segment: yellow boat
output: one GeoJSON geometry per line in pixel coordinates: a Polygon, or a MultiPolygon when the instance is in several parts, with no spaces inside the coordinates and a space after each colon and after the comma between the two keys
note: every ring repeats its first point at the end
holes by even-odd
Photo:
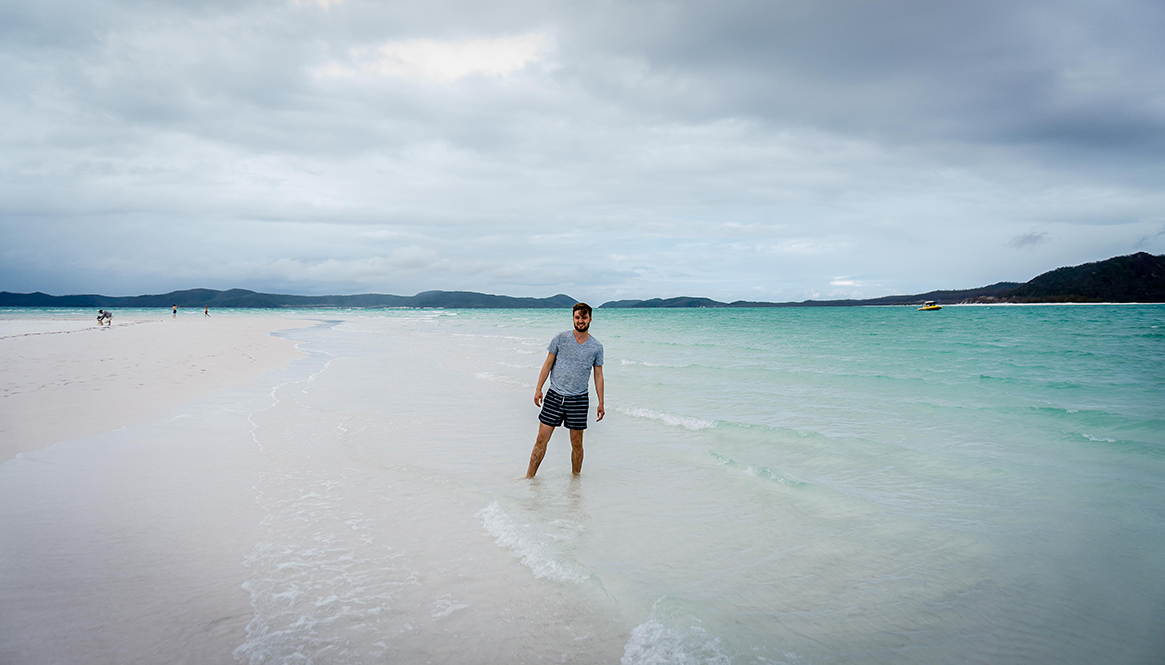
{"type": "Polygon", "coordinates": [[[917,309],[917,311],[921,311],[942,310],[942,305],[936,305],[935,301],[926,301],[923,306],[917,309]]]}

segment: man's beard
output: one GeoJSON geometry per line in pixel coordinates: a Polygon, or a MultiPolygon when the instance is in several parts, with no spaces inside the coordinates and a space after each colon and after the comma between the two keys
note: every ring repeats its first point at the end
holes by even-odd
{"type": "Polygon", "coordinates": [[[575,323],[575,330],[578,332],[587,332],[589,328],[590,322],[584,323],[575,323]]]}

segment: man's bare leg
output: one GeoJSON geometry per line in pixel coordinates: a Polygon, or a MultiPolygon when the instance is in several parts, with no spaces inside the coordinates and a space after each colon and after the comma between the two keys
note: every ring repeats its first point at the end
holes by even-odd
{"type": "Polygon", "coordinates": [[[537,437],[531,455],[527,474],[525,478],[529,479],[534,477],[546,452],[547,444],[553,433],[555,427],[540,422],[537,437]]]}
{"type": "Polygon", "coordinates": [[[570,434],[570,440],[572,448],[571,458],[572,464],[572,471],[574,475],[579,475],[581,471],[583,459],[583,436],[584,430],[569,430],[570,434]]]}

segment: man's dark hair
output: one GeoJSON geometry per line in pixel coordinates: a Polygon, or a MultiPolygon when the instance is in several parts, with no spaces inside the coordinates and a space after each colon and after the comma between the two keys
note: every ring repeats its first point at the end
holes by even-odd
{"type": "Polygon", "coordinates": [[[592,308],[588,304],[581,302],[574,304],[572,311],[572,317],[574,312],[581,310],[583,310],[588,317],[593,317],[592,308]]]}

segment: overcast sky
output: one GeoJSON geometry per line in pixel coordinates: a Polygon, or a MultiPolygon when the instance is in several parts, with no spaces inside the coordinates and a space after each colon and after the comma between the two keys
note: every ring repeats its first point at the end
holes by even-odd
{"type": "Polygon", "coordinates": [[[129,295],[198,287],[310,294],[460,290],[540,297],[561,293],[592,301],[685,295],[774,301],[875,296],[1027,280],[1046,270],[1141,251],[1165,254],[1165,4],[1161,0],[943,1],[473,1],[243,0],[150,2],[143,0],[5,0],[0,12],[0,291],[129,295]]]}

